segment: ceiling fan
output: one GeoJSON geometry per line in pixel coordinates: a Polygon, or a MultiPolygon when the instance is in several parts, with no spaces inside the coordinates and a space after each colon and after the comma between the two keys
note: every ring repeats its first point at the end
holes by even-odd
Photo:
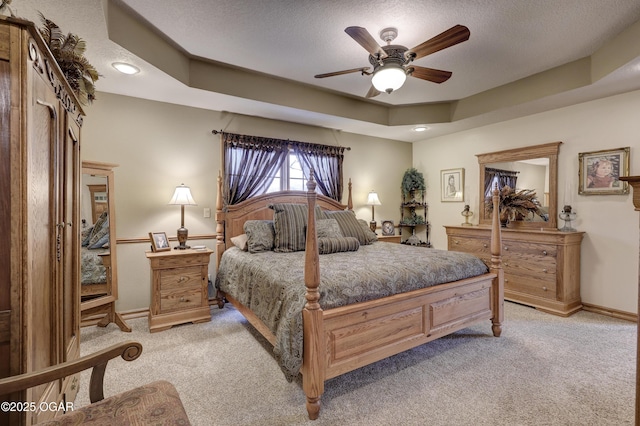
{"type": "Polygon", "coordinates": [[[385,28],[380,33],[380,38],[388,44],[384,46],[380,46],[365,28],[354,26],[345,28],[345,32],[366,50],[369,52],[369,61],[373,67],[373,71],[368,67],[357,68],[315,75],[315,78],[322,78],[358,72],[364,75],[372,75],[372,86],[366,95],[367,99],[376,96],[383,92],[390,93],[403,85],[407,75],[436,83],[441,83],[451,78],[452,72],[413,65],[413,61],[468,40],[471,34],[467,27],[460,25],[456,25],[449,29],[411,49],[400,45],[392,45],[391,43],[397,36],[398,32],[396,28],[385,28]]]}

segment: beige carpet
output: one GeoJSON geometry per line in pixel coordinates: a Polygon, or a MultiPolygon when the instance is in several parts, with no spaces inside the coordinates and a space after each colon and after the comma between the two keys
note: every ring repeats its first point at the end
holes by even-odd
{"type": "MultiPolygon", "coordinates": [[[[158,379],[167,379],[177,387],[193,425],[552,425],[633,425],[635,385],[635,324],[582,311],[569,318],[560,318],[519,305],[506,302],[506,318],[501,338],[491,336],[489,321],[326,382],[320,417],[316,422],[308,421],[300,381],[288,384],[270,352],[270,347],[230,304],[222,310],[212,307],[212,322],[198,325],[187,324],[159,333],[149,334],[146,319],[130,320],[133,333],[123,333],[115,326],[82,328],[81,352],[86,354],[123,340],[138,340],[144,345],[143,355],[130,364],[118,358],[109,363],[105,380],[106,396],[158,379]]],[[[89,377],[85,372],[76,405],[88,404],[87,388],[89,377]]]]}

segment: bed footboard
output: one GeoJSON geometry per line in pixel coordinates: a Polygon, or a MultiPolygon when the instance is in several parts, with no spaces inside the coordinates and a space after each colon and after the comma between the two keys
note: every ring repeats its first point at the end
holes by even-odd
{"type": "MultiPolygon", "coordinates": [[[[311,420],[318,419],[325,380],[385,358],[467,327],[480,321],[491,320],[494,337],[500,336],[503,319],[504,280],[500,256],[501,245],[500,226],[497,215],[493,214],[490,273],[481,276],[362,303],[324,311],[320,308],[318,287],[320,282],[319,257],[315,224],[316,186],[312,170],[307,186],[308,213],[305,261],[306,304],[303,311],[303,326],[304,334],[302,375],[308,415],[311,420]]],[[[496,189],[493,196],[494,211],[498,211],[499,195],[496,189]]]]}

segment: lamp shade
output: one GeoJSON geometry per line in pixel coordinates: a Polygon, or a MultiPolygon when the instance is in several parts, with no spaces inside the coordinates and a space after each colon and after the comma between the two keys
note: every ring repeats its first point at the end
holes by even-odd
{"type": "Polygon", "coordinates": [[[197,205],[191,194],[190,188],[182,184],[180,186],[176,187],[175,191],[171,199],[168,204],[173,205],[197,205]]]}
{"type": "Polygon", "coordinates": [[[381,205],[378,195],[375,191],[372,191],[368,194],[367,205],[373,205],[371,206],[377,205],[381,205]]]}
{"type": "Polygon", "coordinates": [[[379,91],[389,93],[402,87],[406,79],[406,72],[399,64],[389,63],[377,69],[372,78],[372,85],[379,91]]]}

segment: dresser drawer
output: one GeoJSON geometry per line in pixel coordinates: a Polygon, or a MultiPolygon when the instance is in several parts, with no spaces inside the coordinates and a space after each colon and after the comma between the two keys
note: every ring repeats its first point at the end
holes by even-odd
{"type": "Polygon", "coordinates": [[[505,290],[509,290],[554,300],[557,298],[556,291],[556,285],[555,274],[552,280],[531,278],[520,274],[519,275],[508,273],[505,269],[505,290]]]}
{"type": "Polygon", "coordinates": [[[550,259],[551,262],[555,262],[557,254],[557,246],[553,245],[522,242],[515,242],[503,241],[502,252],[503,256],[511,256],[516,255],[521,259],[525,260],[530,259],[535,259],[536,261],[540,259],[550,259]]]}
{"type": "Polygon", "coordinates": [[[170,291],[162,291],[160,295],[160,313],[165,313],[173,311],[202,307],[203,301],[202,297],[203,293],[202,288],[198,287],[199,288],[192,288],[170,291]]]}
{"type": "Polygon", "coordinates": [[[484,255],[490,257],[491,253],[490,248],[490,241],[485,239],[467,238],[449,237],[449,250],[470,253],[474,254],[480,257],[484,255]]]}
{"type": "Polygon", "coordinates": [[[200,266],[194,267],[169,269],[160,271],[160,290],[163,291],[167,290],[184,289],[188,287],[194,287],[201,288],[202,284],[202,275],[200,266]]]}

